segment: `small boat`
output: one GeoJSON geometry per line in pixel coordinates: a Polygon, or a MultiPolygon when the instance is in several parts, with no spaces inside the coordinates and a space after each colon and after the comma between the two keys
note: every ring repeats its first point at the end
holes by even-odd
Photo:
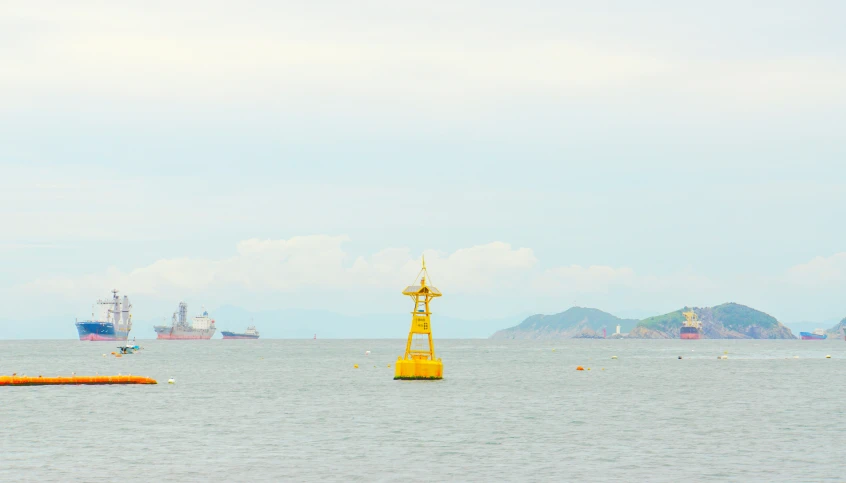
{"type": "Polygon", "coordinates": [[[827,335],[825,333],[824,329],[817,328],[812,332],[800,332],[800,336],[802,340],[823,340],[827,339],[827,335]]]}
{"type": "Polygon", "coordinates": [[[223,339],[258,339],[260,335],[254,326],[249,326],[244,333],[237,333],[229,331],[221,331],[223,339]]]}
{"type": "Polygon", "coordinates": [[[120,346],[118,347],[120,355],[121,354],[132,354],[139,350],[141,348],[137,345],[132,346],[126,345],[128,346],[120,346]]]}

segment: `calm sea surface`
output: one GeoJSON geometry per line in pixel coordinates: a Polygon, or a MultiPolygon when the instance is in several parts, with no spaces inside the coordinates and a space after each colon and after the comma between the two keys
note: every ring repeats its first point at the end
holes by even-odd
{"type": "Polygon", "coordinates": [[[139,341],[145,350],[119,359],[101,356],[116,349],[114,343],[67,341],[0,341],[0,374],[54,375],[130,373],[158,378],[157,386],[91,386],[0,388],[0,481],[315,481],[721,481],[844,481],[846,474],[846,341],[686,341],[572,340],[552,342],[436,340],[436,348],[445,365],[444,381],[393,382],[393,363],[404,348],[404,340],[282,340],[214,341],[139,341]],[[592,370],[577,373],[577,364],[592,370]],[[717,360],[727,350],[729,360],[717,360]]]}

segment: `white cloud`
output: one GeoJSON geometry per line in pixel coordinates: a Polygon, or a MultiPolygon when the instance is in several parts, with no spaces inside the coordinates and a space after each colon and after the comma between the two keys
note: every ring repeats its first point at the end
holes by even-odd
{"type": "Polygon", "coordinates": [[[826,257],[818,256],[805,263],[796,265],[788,269],[783,279],[786,283],[809,286],[813,286],[837,284],[846,282],[846,252],[842,252],[826,257]]]}
{"type": "Polygon", "coordinates": [[[396,9],[383,5],[383,16],[364,15],[342,4],[323,10],[291,6],[218,10],[205,4],[183,9],[145,4],[144,8],[112,6],[68,7],[59,2],[50,8],[10,7],[7,16],[31,27],[31,31],[7,34],[13,39],[0,67],[0,86],[16,95],[2,100],[28,106],[42,96],[91,94],[101,98],[143,99],[229,103],[232,99],[290,103],[314,96],[325,102],[330,95],[372,103],[372,98],[388,98],[407,103],[410,97],[462,112],[461,105],[519,94],[536,96],[596,94],[617,103],[632,97],[630,93],[680,96],[703,107],[717,101],[723,107],[740,104],[766,107],[767,102],[802,104],[811,99],[844,102],[842,85],[846,82],[846,67],[837,57],[713,60],[682,47],[686,38],[654,32],[654,36],[630,33],[628,37],[604,34],[609,18],[592,18],[574,6],[568,8],[567,22],[593,24],[593,29],[558,28],[540,36],[516,27],[509,17],[518,14],[533,25],[546,23],[545,10],[528,8],[508,13],[491,9],[457,8],[438,16],[439,8],[415,13],[411,7],[396,9]],[[453,18],[462,28],[436,28],[446,18],[453,18]],[[197,18],[196,8],[203,8],[203,18],[197,18]]]}
{"type": "MultiPolygon", "coordinates": [[[[349,263],[350,258],[342,246],[349,240],[346,236],[315,235],[294,237],[286,240],[270,240],[250,239],[238,243],[235,256],[218,260],[180,258],[159,260],[147,266],[124,272],[112,267],[102,273],[76,277],[45,277],[24,285],[27,292],[59,294],[71,298],[91,295],[116,286],[125,292],[169,298],[176,294],[211,292],[216,294],[218,299],[226,299],[225,293],[233,288],[257,292],[293,293],[317,290],[337,290],[354,291],[373,287],[397,290],[412,282],[420,267],[420,260],[404,248],[389,248],[367,257],[361,256],[349,263]]],[[[459,250],[447,255],[434,251],[426,251],[429,270],[446,284],[440,288],[447,291],[473,293],[494,287],[513,286],[516,278],[524,277],[537,261],[530,248],[513,249],[508,243],[495,242],[459,250]]]]}
{"type": "Polygon", "coordinates": [[[636,276],[633,269],[626,267],[615,268],[608,266],[591,266],[585,267],[578,265],[559,267],[546,270],[536,282],[536,287],[540,290],[550,293],[587,293],[606,292],[613,286],[633,286],[636,280],[636,276]]]}

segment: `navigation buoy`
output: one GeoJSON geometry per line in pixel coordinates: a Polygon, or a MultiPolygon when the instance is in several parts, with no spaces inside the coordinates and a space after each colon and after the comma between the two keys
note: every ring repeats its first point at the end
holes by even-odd
{"type": "Polygon", "coordinates": [[[831,355],[826,355],[825,358],[830,359],[831,357],[831,355]]]}
{"type": "Polygon", "coordinates": [[[169,383],[167,384],[175,384],[175,379],[171,378],[169,378],[167,382],[169,383]]]}
{"type": "Polygon", "coordinates": [[[411,324],[404,353],[395,363],[395,380],[438,380],[443,378],[443,365],[441,360],[436,358],[432,337],[430,303],[433,299],[443,294],[435,287],[426,283],[430,278],[423,258],[421,269],[412,285],[408,286],[402,291],[403,295],[411,297],[414,301],[411,324]]]}
{"type": "Polygon", "coordinates": [[[617,359],[619,358],[615,355],[610,358],[612,359],[617,359]]]}
{"type": "Polygon", "coordinates": [[[358,369],[356,368],[360,367],[356,364],[354,366],[354,368],[358,369]]]}
{"type": "Polygon", "coordinates": [[[577,366],[576,370],[579,371],[584,371],[584,368],[581,366],[577,366]]]}

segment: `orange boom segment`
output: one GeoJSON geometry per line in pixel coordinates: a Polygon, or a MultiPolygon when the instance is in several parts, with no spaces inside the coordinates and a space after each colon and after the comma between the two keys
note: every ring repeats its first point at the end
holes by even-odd
{"type": "Polygon", "coordinates": [[[84,376],[62,377],[45,377],[39,376],[35,377],[19,376],[0,376],[0,386],[22,386],[45,385],[100,385],[123,384],[157,384],[157,381],[151,378],[143,376],[84,376]]]}

